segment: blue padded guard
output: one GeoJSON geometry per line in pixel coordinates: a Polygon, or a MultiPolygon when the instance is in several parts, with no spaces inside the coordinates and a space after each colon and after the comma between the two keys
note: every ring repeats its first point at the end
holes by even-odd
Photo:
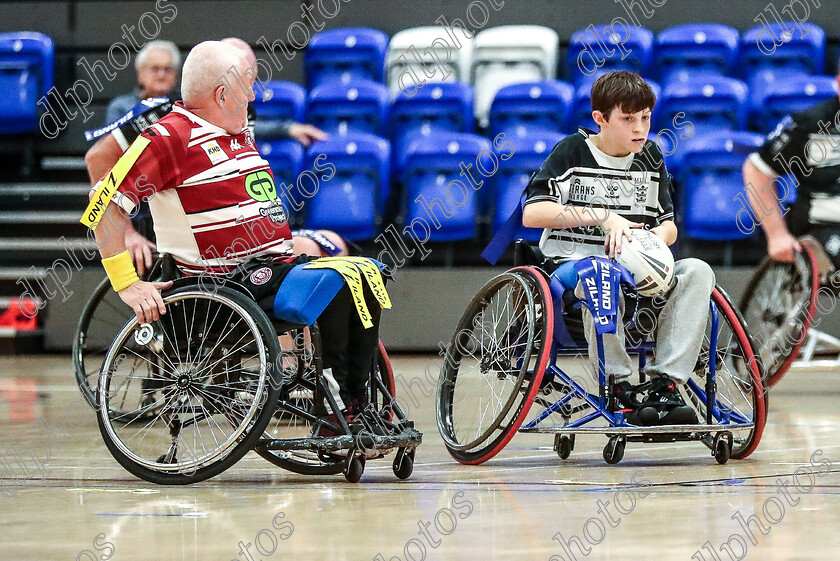
{"type": "MultiPolygon", "coordinates": [[[[305,263],[297,265],[291,269],[283,280],[274,301],[274,316],[278,319],[293,323],[308,325],[313,324],[341,289],[345,282],[340,273],[331,269],[305,269],[305,263]]],[[[370,259],[381,271],[385,271],[385,265],[375,260],[370,259]]],[[[368,282],[362,278],[363,283],[368,282]]]]}

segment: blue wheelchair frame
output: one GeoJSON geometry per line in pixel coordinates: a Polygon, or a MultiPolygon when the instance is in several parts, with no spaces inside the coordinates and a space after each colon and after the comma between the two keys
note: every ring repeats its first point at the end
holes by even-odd
{"type": "MultiPolygon", "coordinates": [[[[599,332],[596,337],[598,357],[598,395],[591,394],[557,364],[558,357],[587,355],[588,347],[573,340],[564,321],[562,305],[565,286],[556,275],[551,275],[549,285],[555,312],[554,331],[549,360],[541,383],[554,382],[568,388],[568,393],[552,404],[546,407],[532,420],[521,426],[518,431],[524,433],[555,433],[555,450],[563,456],[560,449],[561,435],[572,435],[571,448],[575,433],[602,433],[611,437],[604,451],[604,457],[610,463],[617,463],[623,454],[624,443],[628,440],[650,442],[685,440],[702,440],[708,444],[719,463],[725,463],[731,454],[733,443],[732,429],[752,428],[754,422],[716,400],[717,351],[718,330],[720,322],[718,308],[714,300],[710,300],[711,332],[709,343],[709,368],[704,388],[691,378],[686,385],[706,406],[705,424],[684,425],[640,426],[628,424],[622,411],[613,410],[613,377],[605,374],[603,337],[599,332]],[[574,414],[589,410],[589,414],[560,426],[545,422],[555,413],[560,412],[567,422],[574,414]],[[583,401],[567,413],[562,412],[576,398],[583,401]],[[586,427],[600,419],[606,421],[606,426],[586,427]]],[[[654,350],[656,343],[644,341],[637,345],[627,347],[628,353],[638,355],[640,376],[643,383],[646,354],[654,350]]],[[[579,300],[573,306],[578,307],[591,304],[579,300]]]]}

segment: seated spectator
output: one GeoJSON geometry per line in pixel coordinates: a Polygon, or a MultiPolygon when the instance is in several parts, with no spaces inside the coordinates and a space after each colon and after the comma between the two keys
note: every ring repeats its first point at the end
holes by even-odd
{"type": "Polygon", "coordinates": [[[180,99],[181,95],[174,90],[181,63],[180,53],[176,45],[170,41],[157,40],[148,42],[138,53],[135,62],[138,79],[138,87],[134,92],[114,98],[108,105],[106,113],[106,124],[112,123],[127,113],[143,99],[166,96],[174,100],[180,99]]]}

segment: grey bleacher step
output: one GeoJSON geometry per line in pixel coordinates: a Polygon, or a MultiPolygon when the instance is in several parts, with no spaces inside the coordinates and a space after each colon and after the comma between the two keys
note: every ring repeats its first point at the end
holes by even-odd
{"type": "MultiPolygon", "coordinates": [[[[26,289],[17,281],[24,281],[31,286],[36,286],[38,281],[46,278],[47,274],[46,267],[41,266],[35,267],[28,264],[26,266],[22,265],[14,266],[4,266],[0,267],[0,296],[17,298],[26,289]]],[[[40,297],[40,294],[35,295],[40,297]]],[[[3,263],[6,263],[4,259],[3,263]]]]}
{"type": "Polygon", "coordinates": [[[54,238],[22,237],[0,238],[0,263],[17,267],[33,265],[44,268],[51,266],[57,258],[67,261],[70,257],[67,251],[72,251],[77,261],[88,263],[86,255],[97,255],[97,245],[95,241],[82,238],[66,238],[62,240],[54,238]]]}
{"type": "Polygon", "coordinates": [[[43,238],[49,235],[52,239],[57,240],[62,237],[69,238],[82,238],[86,233],[85,226],[78,222],[84,210],[28,210],[0,211],[0,240],[10,238],[43,238]]]}
{"type": "Polygon", "coordinates": [[[63,251],[66,249],[86,249],[93,250],[97,249],[97,245],[95,241],[84,238],[66,238],[63,240],[52,238],[8,238],[0,239],[0,249],[10,249],[17,250],[22,249],[41,250],[45,251],[49,250],[58,249],[63,251]]]}
{"type": "Polygon", "coordinates": [[[83,156],[44,156],[41,160],[41,167],[45,170],[87,170],[83,156]]]}
{"type": "Polygon", "coordinates": [[[79,223],[83,208],[82,210],[26,210],[0,211],[0,224],[56,224],[79,223]]]}
{"type": "Polygon", "coordinates": [[[43,209],[47,210],[78,209],[80,213],[86,207],[88,200],[88,193],[90,188],[88,184],[75,182],[76,183],[0,183],[0,208],[7,211],[16,210],[34,210],[43,209]]]}

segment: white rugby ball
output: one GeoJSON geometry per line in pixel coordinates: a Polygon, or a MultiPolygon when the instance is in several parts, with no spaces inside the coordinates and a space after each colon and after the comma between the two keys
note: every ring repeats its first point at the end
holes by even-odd
{"type": "Polygon", "coordinates": [[[652,297],[668,290],[673,280],[674,272],[674,259],[670,250],[663,240],[649,231],[640,229],[632,229],[632,241],[623,240],[621,253],[616,255],[616,261],[627,269],[633,275],[636,285],[637,291],[641,296],[652,297]]]}

